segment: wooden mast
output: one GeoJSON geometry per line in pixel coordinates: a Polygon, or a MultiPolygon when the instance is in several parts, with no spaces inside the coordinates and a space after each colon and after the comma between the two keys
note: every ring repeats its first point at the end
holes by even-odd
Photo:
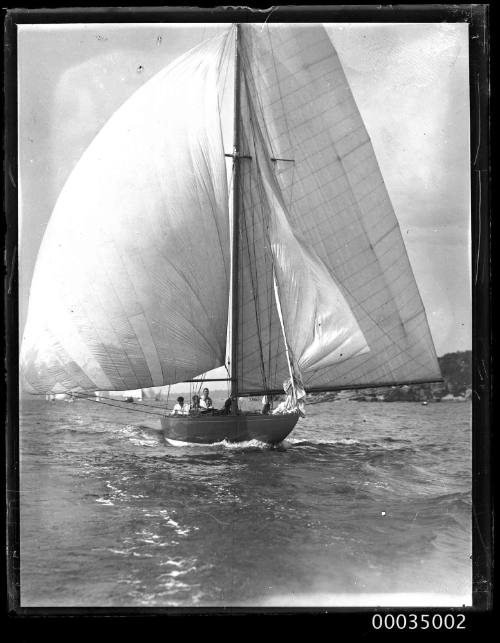
{"type": "Polygon", "coordinates": [[[240,55],[239,51],[240,25],[235,24],[235,55],[234,78],[234,119],[233,142],[233,188],[232,233],[231,298],[231,351],[230,355],[231,379],[231,414],[236,415],[238,411],[238,343],[239,317],[238,313],[239,275],[239,180],[240,170],[239,166],[240,110],[240,55]]]}

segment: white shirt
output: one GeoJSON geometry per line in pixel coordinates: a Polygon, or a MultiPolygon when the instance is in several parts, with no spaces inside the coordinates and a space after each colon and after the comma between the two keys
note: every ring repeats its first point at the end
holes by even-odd
{"type": "Polygon", "coordinates": [[[200,407],[206,409],[212,408],[212,406],[210,398],[209,399],[208,397],[206,401],[202,396],[200,399],[200,407]],[[208,400],[210,400],[210,403],[207,403],[208,400]]]}
{"type": "Polygon", "coordinates": [[[181,406],[178,402],[174,407],[170,415],[188,415],[189,413],[189,404],[185,404],[181,406]]]}

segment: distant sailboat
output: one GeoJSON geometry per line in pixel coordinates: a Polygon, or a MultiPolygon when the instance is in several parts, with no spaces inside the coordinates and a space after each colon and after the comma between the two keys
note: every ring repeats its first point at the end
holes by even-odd
{"type": "Polygon", "coordinates": [[[226,326],[230,327],[227,365],[231,384],[231,411],[227,416],[165,416],[160,419],[167,439],[194,442],[239,441],[255,438],[276,444],[294,428],[306,392],[436,381],[441,376],[427,320],[398,225],[370,141],[336,53],[324,28],[318,25],[243,25],[237,25],[184,54],[140,88],[109,120],[80,159],[62,191],[46,231],[36,264],[21,357],[22,373],[26,390],[42,393],[137,390],[189,381],[226,362],[226,326]],[[234,58],[234,149],[224,149],[221,125],[222,78],[234,58]],[[288,389],[288,403],[282,415],[241,414],[238,409],[238,397],[283,394],[283,381],[288,389]],[[226,173],[225,157],[232,157],[232,208],[226,173]]]}

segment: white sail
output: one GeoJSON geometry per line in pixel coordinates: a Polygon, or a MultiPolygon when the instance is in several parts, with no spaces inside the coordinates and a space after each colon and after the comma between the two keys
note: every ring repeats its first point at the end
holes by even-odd
{"type": "Polygon", "coordinates": [[[228,191],[219,112],[218,73],[226,36],[207,41],[168,66],[136,92],[110,119],[83,155],[63,189],[46,230],[35,268],[20,363],[26,388],[40,392],[60,390],[129,390],[183,381],[224,363],[229,279],[228,191]]]}
{"type": "Polygon", "coordinates": [[[244,84],[241,92],[242,116],[240,125],[242,142],[241,195],[240,287],[242,291],[240,314],[240,331],[239,386],[243,391],[272,390],[282,386],[286,339],[294,364],[301,374],[348,359],[369,350],[364,337],[340,289],[319,257],[293,230],[273,171],[270,151],[266,147],[252,103],[244,84]],[[285,335],[282,339],[277,303],[274,295],[273,271],[276,278],[285,335]]]}
{"type": "Polygon", "coordinates": [[[242,392],[264,392],[270,390],[281,390],[283,379],[289,375],[285,351],[285,345],[275,301],[273,274],[273,257],[271,252],[267,229],[269,217],[269,205],[263,189],[260,169],[256,159],[255,143],[254,118],[253,110],[245,88],[245,69],[242,67],[242,76],[240,106],[240,158],[239,234],[238,357],[237,367],[238,389],[242,392]]]}
{"type": "Polygon", "coordinates": [[[344,296],[318,255],[295,233],[290,225],[283,199],[271,170],[267,152],[262,145],[256,145],[256,159],[261,169],[262,184],[269,207],[268,235],[274,265],[285,334],[295,362],[303,376],[308,372],[344,361],[369,351],[368,345],[344,296]]]}
{"type": "MultiPolygon", "coordinates": [[[[292,160],[275,162],[276,174],[292,229],[318,256],[341,291],[369,347],[369,352],[358,352],[345,361],[331,360],[330,348],[316,352],[314,368],[303,374],[307,390],[427,380],[441,377],[426,317],[396,219],[369,139],[336,53],[322,26],[262,26],[241,25],[242,66],[252,104],[272,157],[292,160]]],[[[289,334],[298,336],[311,330],[299,327],[303,318],[299,313],[289,334]]],[[[262,199],[261,188],[254,182],[246,181],[257,202],[262,199]]],[[[264,318],[274,315],[262,309],[267,305],[262,297],[257,304],[257,316],[264,318]]],[[[267,348],[269,354],[281,352],[274,337],[267,348]]],[[[303,303],[294,299],[290,291],[289,311],[303,303]]],[[[286,365],[282,359],[279,367],[282,377],[286,378],[286,365]]],[[[257,271],[265,272],[261,259],[257,271]]],[[[250,323],[250,314],[243,316],[250,323]]],[[[250,392],[254,382],[248,382],[250,392]]]]}

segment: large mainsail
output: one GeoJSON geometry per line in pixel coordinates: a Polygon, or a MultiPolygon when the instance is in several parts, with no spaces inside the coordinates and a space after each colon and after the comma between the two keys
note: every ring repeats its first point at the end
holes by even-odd
{"type": "Polygon", "coordinates": [[[218,75],[227,35],[209,41],[192,50],[151,79],[116,112],[93,141],[68,179],[52,214],[37,260],[21,354],[21,368],[26,388],[40,392],[64,390],[118,390],[142,388],[183,381],[224,363],[225,353],[229,273],[228,199],[226,172],[219,111],[218,75]]]}
{"type": "MultiPolygon", "coordinates": [[[[369,349],[331,359],[331,347],[324,346],[323,362],[317,351],[313,362],[303,365],[303,380],[308,390],[433,380],[441,377],[426,317],[394,212],[381,175],[370,140],[352,95],[336,52],[322,26],[262,26],[241,25],[242,93],[246,102],[247,142],[252,138],[251,131],[262,131],[271,157],[292,160],[274,161],[278,183],[291,227],[327,268],[334,283],[338,285],[369,349]],[[253,114],[258,122],[252,124],[247,115],[253,114]]],[[[240,323],[249,343],[255,344],[257,320],[264,320],[270,330],[277,328],[276,315],[268,291],[271,250],[263,226],[258,239],[261,250],[248,263],[247,274],[255,273],[254,281],[265,284],[264,295],[254,299],[253,309],[248,298],[242,301],[240,323]]],[[[258,379],[256,354],[242,343],[241,359],[252,367],[247,373],[244,363],[240,370],[247,375],[239,390],[248,393],[276,387],[258,379]]],[[[245,217],[252,211],[251,203],[266,200],[257,170],[246,166],[242,202],[245,217]]],[[[278,334],[270,332],[265,355],[278,355],[272,381],[278,382],[289,374],[278,334]]],[[[292,351],[296,353],[301,337],[303,316],[287,314],[284,321],[292,351]]],[[[290,299],[283,304],[289,311],[302,305],[303,301],[290,299]]],[[[275,207],[269,207],[279,217],[275,207]]]]}

